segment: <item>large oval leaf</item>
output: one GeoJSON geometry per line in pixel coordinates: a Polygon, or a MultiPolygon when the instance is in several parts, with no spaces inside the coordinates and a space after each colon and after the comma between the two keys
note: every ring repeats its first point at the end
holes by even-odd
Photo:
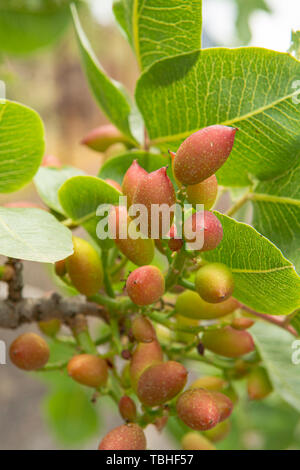
{"type": "Polygon", "coordinates": [[[58,191],[64,182],[73,176],[84,175],[84,172],[76,168],[70,166],[66,166],[60,169],[48,167],[40,167],[34,179],[35,186],[41,198],[46,205],[58,213],[65,214],[58,198],[58,191]]]}
{"type": "Polygon", "coordinates": [[[283,399],[300,412],[300,382],[299,365],[294,364],[292,360],[292,356],[295,351],[293,345],[295,338],[288,332],[274,325],[257,322],[251,329],[251,333],[254,337],[256,345],[262,358],[264,365],[267,369],[272,383],[276,391],[283,399]]]}
{"type": "Polygon", "coordinates": [[[300,279],[291,263],[285,259],[279,249],[250,226],[236,221],[222,214],[216,213],[223,226],[224,236],[220,245],[213,251],[203,253],[203,257],[210,261],[222,262],[231,268],[235,282],[234,296],[241,302],[259,312],[268,314],[279,315],[288,314],[300,307],[300,279]]]}
{"type": "Polygon", "coordinates": [[[8,101],[0,102],[0,192],[10,192],[15,191],[26,184],[31,180],[38,169],[41,162],[44,151],[44,130],[42,122],[38,114],[31,109],[18,103],[8,101]]]}
{"type": "Polygon", "coordinates": [[[146,0],[118,0],[114,6],[114,13],[119,23],[125,32],[136,53],[137,59],[141,69],[148,67],[153,63],[161,59],[200,49],[201,45],[202,21],[202,0],[146,0]]]}
{"type": "Polygon", "coordinates": [[[103,242],[97,237],[96,230],[97,225],[100,220],[99,216],[96,216],[97,208],[102,204],[118,204],[121,194],[117,190],[107,183],[99,178],[90,176],[76,176],[67,180],[62,186],[59,191],[59,197],[60,203],[67,216],[73,220],[75,224],[81,225],[85,228],[92,238],[102,245],[108,246],[112,246],[112,241],[107,239],[103,242]]]}
{"type": "Polygon", "coordinates": [[[134,160],[137,160],[140,166],[143,167],[146,171],[151,172],[169,164],[169,158],[165,156],[158,154],[152,154],[145,152],[129,152],[107,160],[101,168],[99,172],[99,176],[103,179],[109,178],[114,180],[121,184],[124,176],[126,172],[134,160]]]}
{"type": "Polygon", "coordinates": [[[31,208],[8,208],[0,207],[0,254],[10,257],[33,261],[52,263],[65,258],[73,253],[73,247],[71,231],[58,222],[54,216],[43,210],[31,208]]]}
{"type": "Polygon", "coordinates": [[[204,50],[160,61],[155,64],[143,74],[138,83],[136,93],[136,99],[153,144],[164,150],[171,149],[175,151],[186,137],[201,128],[215,124],[222,124],[239,128],[233,150],[229,159],[218,172],[218,179],[221,184],[229,186],[248,186],[254,176],[260,179],[267,179],[279,174],[292,166],[299,156],[300,129],[299,125],[300,107],[293,98],[298,93],[294,86],[300,75],[300,63],[289,55],[258,48],[216,49],[204,50]]]}
{"type": "Polygon", "coordinates": [[[287,171],[282,175],[272,180],[259,183],[255,188],[255,192],[250,195],[253,205],[254,210],[253,223],[254,227],[278,246],[283,252],[285,256],[295,264],[296,269],[300,274],[300,160],[292,169],[287,171]]]}
{"type": "Polygon", "coordinates": [[[72,13],[77,38],[81,55],[82,63],[85,72],[91,89],[98,103],[111,122],[114,124],[135,144],[135,141],[131,133],[129,122],[132,111],[129,104],[127,97],[123,92],[120,84],[109,79],[102,69],[94,53],[82,28],[75,5],[71,5],[72,13]]]}

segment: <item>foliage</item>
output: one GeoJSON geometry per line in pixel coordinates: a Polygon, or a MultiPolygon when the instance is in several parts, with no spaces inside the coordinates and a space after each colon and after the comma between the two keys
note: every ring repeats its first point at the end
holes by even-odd
{"type": "MultiPolygon", "coordinates": [[[[0,207],[0,255],[48,263],[62,262],[56,268],[58,286],[64,285],[74,293],[72,281],[76,276],[76,289],[84,294],[90,290],[82,285],[88,279],[95,280],[97,266],[102,265],[96,294],[87,298],[88,305],[99,304],[99,314],[105,321],[92,338],[86,323],[80,316],[67,321],[72,334],[51,339],[51,359],[37,375],[52,386],[44,405],[45,416],[60,441],[66,445],[78,445],[99,430],[97,407],[89,401],[108,396],[117,406],[123,394],[151,405],[134,414],[137,424],[118,427],[105,441],[114,449],[120,435],[124,446],[145,446],[142,428],[152,423],[161,428],[169,416],[168,428],[178,443],[191,427],[200,433],[219,423],[230,414],[237,395],[242,397],[233,414],[231,434],[216,447],[237,449],[255,447],[246,432],[263,432],[263,445],[266,449],[296,445],[295,433],[300,411],[299,380],[292,359],[292,342],[299,334],[300,285],[299,222],[300,109],[294,84],[300,73],[300,62],[290,55],[259,48],[201,49],[202,8],[201,1],[171,0],[166,1],[116,0],[114,13],[136,55],[140,73],[133,100],[125,88],[107,76],[95,55],[82,27],[76,6],[50,0],[30,10],[28,1],[8,6],[0,0],[0,47],[4,48],[2,35],[6,34],[5,51],[16,53],[29,52],[51,42],[72,18],[82,65],[95,100],[112,124],[124,134],[129,147],[117,156],[107,159],[97,176],[86,175],[79,169],[68,167],[59,168],[40,166],[44,148],[44,133],[41,119],[34,111],[20,104],[6,101],[0,103],[0,192],[6,193],[18,190],[33,179],[46,210],[32,207],[0,207]],[[123,177],[135,160],[148,174],[133,184],[135,192],[146,205],[163,202],[170,206],[175,199],[182,208],[188,196],[179,171],[173,173],[187,137],[203,129],[204,147],[206,127],[215,125],[221,134],[225,127],[238,128],[233,147],[226,146],[225,138],[208,141],[210,159],[206,156],[208,171],[214,158],[218,174],[219,192],[241,193],[225,215],[216,210],[209,214],[213,223],[210,227],[202,225],[200,231],[213,230],[217,225],[223,238],[215,249],[189,251],[185,231],[178,249],[160,236],[155,240],[157,250],[151,267],[136,267],[143,264],[111,239],[99,240],[96,229],[100,220],[97,209],[100,204],[118,205],[123,177]],[[183,288],[195,291],[195,271],[205,263],[222,263],[230,269],[234,282],[233,297],[239,301],[238,308],[230,315],[202,322],[176,310],[176,292],[183,288]],[[65,374],[69,358],[79,353],[101,355],[111,365],[108,382],[95,389],[80,386],[65,374]],[[176,411],[175,398],[183,389],[189,367],[204,375],[198,366],[210,368],[209,375],[221,375],[224,384],[219,391],[185,392],[176,411]],[[264,368],[274,390],[264,403],[245,403],[245,384],[249,372],[259,365],[264,368]],[[70,261],[64,262],[73,252],[72,229],[82,226],[92,243],[81,256],[82,280],[70,268],[70,261]],[[239,331],[232,320],[249,316],[257,321],[250,330],[239,331]],[[216,328],[224,355],[216,354],[212,339],[205,350],[200,338],[213,337],[216,328]],[[136,339],[130,325],[138,314],[149,319],[140,328],[150,328],[151,333],[138,330],[136,339]],[[250,225],[244,221],[243,212],[245,203],[251,204],[253,215],[250,225]],[[236,358],[241,340],[248,354],[236,358]],[[149,377],[155,377],[155,391],[148,386],[149,377]],[[121,355],[122,371],[113,361],[121,355]],[[107,346],[106,353],[96,348],[103,344],[107,346]],[[122,290],[127,279],[127,293],[122,290]],[[130,372],[125,368],[130,358],[130,372]],[[228,345],[228,336],[235,339],[228,345]],[[22,19],[22,31],[17,26],[22,19]]],[[[245,42],[249,35],[244,23],[253,9],[267,9],[265,2],[253,2],[240,19],[245,42]]],[[[0,274],[7,283],[12,281],[3,267],[0,274]]],[[[178,227],[173,225],[173,237],[178,227]]]]}

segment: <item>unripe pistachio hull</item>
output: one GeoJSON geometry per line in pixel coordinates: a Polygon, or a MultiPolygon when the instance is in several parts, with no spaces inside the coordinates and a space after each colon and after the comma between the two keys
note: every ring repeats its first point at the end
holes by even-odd
{"type": "Polygon", "coordinates": [[[215,391],[211,391],[212,395],[217,405],[219,412],[220,415],[219,422],[221,422],[227,419],[231,414],[233,410],[233,404],[232,402],[227,396],[220,392],[215,391]]]}
{"type": "Polygon", "coordinates": [[[120,414],[125,421],[133,422],[136,420],[137,414],[136,406],[133,400],[128,396],[124,395],[125,396],[122,396],[119,402],[119,410],[120,414]]]}
{"type": "Polygon", "coordinates": [[[165,403],[175,397],[185,386],[187,378],[187,371],[183,365],[174,361],[168,361],[168,362],[155,365],[148,367],[141,375],[138,382],[137,393],[139,399],[145,406],[156,406],[165,403]]]}
{"type": "Polygon", "coordinates": [[[199,433],[195,432],[188,432],[183,438],[181,443],[182,445],[182,449],[185,450],[216,450],[216,448],[209,439],[199,433]]]}
{"type": "Polygon", "coordinates": [[[59,319],[55,318],[51,319],[39,322],[38,325],[41,332],[48,336],[52,337],[56,336],[56,335],[60,329],[61,325],[61,321],[59,319]]]}
{"type": "Polygon", "coordinates": [[[205,348],[215,353],[223,356],[232,358],[241,356],[250,352],[254,351],[254,343],[251,335],[246,331],[239,331],[227,325],[226,327],[214,330],[206,331],[202,337],[202,342],[205,348]]]}
{"type": "Polygon", "coordinates": [[[135,338],[138,342],[143,342],[148,343],[152,341],[156,338],[156,333],[154,328],[150,321],[145,317],[141,316],[140,316],[136,318],[135,318],[132,323],[132,333],[135,338]]]}
{"type": "Polygon", "coordinates": [[[236,131],[238,129],[219,125],[214,125],[202,129],[189,136],[180,146],[174,160],[174,172],[177,179],[184,184],[191,185],[199,183],[203,181],[212,175],[225,163],[231,152],[234,142],[236,131]]]}
{"type": "Polygon", "coordinates": [[[206,302],[200,297],[198,293],[191,291],[186,290],[177,297],[175,309],[182,316],[189,318],[198,319],[213,319],[221,317],[227,315],[231,313],[238,308],[239,304],[235,299],[231,297],[225,301],[217,304],[214,304],[206,302]]]}
{"type": "Polygon", "coordinates": [[[167,234],[170,229],[174,214],[174,210],[169,210],[170,217],[165,219],[165,224],[163,221],[162,213],[159,211],[157,217],[154,217],[152,211],[159,206],[165,205],[165,209],[171,208],[176,202],[175,190],[171,181],[167,175],[166,168],[162,168],[147,175],[143,178],[141,180],[134,195],[133,202],[135,204],[142,204],[147,211],[146,217],[147,227],[147,231],[141,228],[144,234],[154,239],[162,238],[162,236],[167,234]]]}
{"type": "Polygon", "coordinates": [[[144,370],[148,367],[155,364],[162,362],[163,358],[163,353],[160,344],[155,340],[149,343],[140,343],[135,350],[132,357],[130,365],[130,377],[132,386],[135,391],[137,386],[139,378],[144,370]]]}
{"type": "Polygon", "coordinates": [[[232,295],[234,288],[234,282],[232,274],[230,270],[226,265],[219,263],[210,263],[203,266],[196,272],[195,285],[196,290],[203,300],[210,303],[217,303],[225,301],[232,295]]]}
{"type": "Polygon", "coordinates": [[[249,374],[247,382],[248,395],[251,400],[261,400],[265,398],[272,392],[273,388],[267,373],[263,367],[257,367],[249,374]]]}
{"type": "Polygon", "coordinates": [[[111,430],[103,439],[100,444],[98,448],[100,450],[146,450],[146,439],[143,431],[141,427],[133,423],[125,424],[111,430]]]}
{"type": "Polygon", "coordinates": [[[91,296],[97,293],[100,288],[101,288],[103,280],[103,269],[101,260],[97,252],[89,242],[77,237],[73,237],[74,253],[66,261],[66,265],[67,271],[73,284],[79,292],[87,296],[91,296]]]}
{"type": "Polygon", "coordinates": [[[48,361],[50,353],[49,347],[45,340],[37,334],[33,333],[24,333],[15,339],[11,345],[9,350],[10,358],[13,364],[19,368],[27,371],[36,370],[42,368],[48,361]]]}
{"type": "Polygon", "coordinates": [[[203,389],[191,389],[193,390],[188,390],[181,395],[177,401],[176,408],[178,416],[186,425],[195,430],[205,430],[213,428],[219,421],[220,415],[218,407],[211,393],[203,389]]]}
{"type": "Polygon", "coordinates": [[[189,203],[195,205],[199,204],[203,204],[205,210],[209,210],[214,204],[216,200],[218,192],[218,185],[216,176],[213,175],[208,178],[202,182],[195,185],[189,185],[186,189],[187,199],[189,203]]]}
{"type": "Polygon", "coordinates": [[[112,145],[120,142],[130,146],[130,143],[126,137],[112,124],[107,124],[109,125],[104,125],[96,128],[89,132],[87,136],[83,140],[82,138],[81,144],[85,145],[94,150],[100,152],[104,152],[112,145]]]}
{"type": "Polygon", "coordinates": [[[141,180],[148,174],[146,170],[144,170],[138,163],[135,159],[125,174],[122,184],[122,191],[125,196],[127,196],[127,203],[128,209],[132,205],[134,196],[138,186],[141,180]]]}
{"type": "Polygon", "coordinates": [[[218,218],[211,212],[207,211],[200,212],[197,212],[191,215],[184,223],[184,234],[189,248],[199,252],[203,252],[213,250],[220,244],[223,238],[223,230],[222,225],[218,218]]]}
{"type": "Polygon", "coordinates": [[[126,285],[127,292],[130,298],[136,305],[141,306],[149,305],[153,303],[157,302],[164,293],[165,287],[165,283],[164,278],[161,272],[157,267],[153,266],[143,266],[138,268],[130,274],[127,280],[126,285]]]}
{"type": "Polygon", "coordinates": [[[215,443],[219,442],[223,440],[227,437],[230,432],[231,428],[231,424],[229,420],[227,420],[217,424],[215,427],[210,430],[204,431],[203,433],[205,437],[209,439],[211,442],[215,443]]]}
{"type": "Polygon", "coordinates": [[[199,388],[203,388],[210,391],[220,391],[224,387],[226,383],[222,378],[214,376],[205,376],[196,380],[191,384],[189,388],[192,389],[199,388]]]}
{"type": "Polygon", "coordinates": [[[79,383],[90,387],[97,388],[106,384],[108,377],[108,369],[107,364],[105,360],[97,356],[89,354],[81,354],[73,357],[69,362],[67,367],[68,373],[75,381],[79,383]]]}
{"type": "Polygon", "coordinates": [[[147,265],[151,262],[154,256],[154,242],[150,239],[138,238],[134,239],[129,236],[130,224],[135,222],[127,215],[126,207],[115,207],[109,217],[109,224],[113,225],[116,221],[115,230],[116,228],[116,237],[115,242],[120,250],[130,261],[139,266],[147,265]],[[119,237],[121,233],[125,234],[124,238],[119,237]]]}

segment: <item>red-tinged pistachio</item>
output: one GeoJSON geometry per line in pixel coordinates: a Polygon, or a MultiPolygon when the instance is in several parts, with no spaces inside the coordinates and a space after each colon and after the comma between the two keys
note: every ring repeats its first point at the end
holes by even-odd
{"type": "Polygon", "coordinates": [[[36,370],[42,368],[48,361],[50,353],[49,347],[45,340],[37,334],[33,333],[24,333],[15,339],[11,345],[9,351],[11,362],[17,367],[24,370],[29,371],[36,370]]]}
{"type": "MultiPolygon", "coordinates": [[[[162,236],[167,234],[170,229],[174,214],[172,207],[176,202],[176,197],[173,185],[167,174],[166,168],[165,167],[148,174],[141,179],[134,195],[133,204],[140,204],[144,206],[147,211],[146,221],[147,223],[147,230],[144,234],[154,239],[162,238],[162,236]],[[164,205],[163,209],[164,217],[162,213],[159,209],[160,205],[164,205]]],[[[143,231],[142,225],[141,230],[143,231]]]]}
{"type": "Polygon", "coordinates": [[[187,371],[183,365],[174,361],[169,361],[164,363],[153,365],[147,368],[141,375],[138,381],[137,392],[138,397],[141,402],[142,403],[147,406],[157,406],[167,402],[176,396],[185,386],[187,378],[187,371]]]}
{"type": "Polygon", "coordinates": [[[89,242],[78,237],[73,237],[74,252],[66,261],[66,265],[67,271],[73,284],[79,292],[87,296],[91,296],[97,293],[100,288],[101,288],[103,280],[103,269],[101,259],[97,252],[89,242]]]}
{"type": "Polygon", "coordinates": [[[108,377],[108,369],[106,361],[100,357],[90,354],[81,354],[73,357],[69,362],[67,367],[68,373],[72,379],[79,383],[90,387],[97,388],[106,384],[108,377]]]}
{"type": "Polygon", "coordinates": [[[205,180],[197,184],[187,186],[186,190],[187,198],[188,202],[193,205],[202,204],[205,210],[209,210],[214,204],[216,200],[218,192],[218,185],[216,176],[213,175],[205,180]]]}
{"type": "Polygon", "coordinates": [[[123,396],[122,396],[119,402],[119,410],[120,414],[124,420],[129,422],[133,422],[136,420],[137,414],[136,406],[133,400],[129,396],[125,395],[123,396]]]}
{"type": "Polygon", "coordinates": [[[215,353],[223,356],[232,358],[241,356],[250,352],[254,351],[254,344],[252,336],[246,331],[239,331],[235,329],[230,326],[227,326],[222,328],[214,330],[207,330],[203,335],[201,340],[205,348],[215,353]]]}
{"type": "Polygon", "coordinates": [[[161,363],[163,360],[163,353],[160,345],[157,340],[154,340],[150,343],[139,343],[137,347],[134,351],[130,364],[130,376],[132,388],[136,391],[137,384],[140,377],[144,370],[148,367],[155,364],[161,363]]]}
{"type": "Polygon", "coordinates": [[[223,302],[216,304],[206,302],[200,297],[198,293],[192,291],[186,290],[177,297],[175,306],[176,310],[180,315],[188,318],[199,319],[213,319],[221,317],[227,315],[231,313],[239,307],[238,301],[231,297],[223,302]]]}
{"type": "Polygon", "coordinates": [[[211,303],[218,303],[227,300],[232,294],[234,290],[234,282],[232,274],[229,268],[225,265],[221,263],[210,263],[203,266],[197,271],[195,281],[195,287],[197,292],[204,301],[211,303]]]}
{"type": "Polygon", "coordinates": [[[184,450],[216,450],[216,448],[211,441],[201,434],[197,432],[190,432],[186,434],[185,434],[183,438],[181,443],[183,451],[184,450]]]}
{"type": "Polygon", "coordinates": [[[109,218],[109,223],[110,227],[115,227],[115,236],[116,234],[115,242],[122,253],[131,261],[135,264],[141,266],[151,263],[154,256],[154,243],[152,239],[136,238],[131,238],[129,233],[131,224],[135,222],[128,216],[127,209],[121,206],[119,207],[115,207],[111,212],[109,218]]]}
{"type": "Polygon", "coordinates": [[[164,278],[161,272],[157,267],[153,266],[143,266],[138,268],[131,273],[128,278],[126,284],[127,293],[130,298],[136,305],[141,306],[149,305],[158,301],[164,293],[165,287],[165,283],[164,278]]]}
{"type": "Polygon", "coordinates": [[[234,318],[232,321],[231,326],[235,329],[239,330],[243,330],[251,328],[254,324],[254,322],[252,319],[244,317],[240,317],[238,318],[234,318]]]}
{"type": "Polygon", "coordinates": [[[219,422],[220,416],[219,409],[216,402],[213,397],[211,392],[204,389],[191,389],[193,390],[188,390],[181,395],[177,401],[176,408],[178,416],[187,426],[195,430],[207,430],[213,428],[219,422]]]}
{"type": "Polygon", "coordinates": [[[132,205],[134,196],[138,186],[141,180],[148,174],[146,170],[144,170],[138,163],[135,159],[125,174],[122,184],[122,191],[125,196],[127,196],[127,206],[129,207],[132,205]]]}
{"type": "Polygon", "coordinates": [[[134,423],[129,423],[117,427],[112,430],[104,437],[99,445],[98,450],[146,450],[146,439],[143,431],[141,427],[134,423]]]}
{"type": "Polygon", "coordinates": [[[184,235],[191,249],[202,252],[213,250],[221,243],[223,236],[223,230],[222,225],[218,218],[211,212],[207,211],[203,211],[201,212],[197,212],[191,215],[184,223],[184,235]]]}
{"type": "Polygon", "coordinates": [[[41,165],[42,166],[46,167],[61,168],[62,166],[61,162],[56,156],[52,155],[45,155],[43,158],[41,165]]]}
{"type": "Polygon", "coordinates": [[[203,376],[192,383],[189,388],[191,389],[198,388],[202,388],[206,389],[210,391],[218,391],[222,390],[226,383],[225,380],[219,377],[213,376],[203,376]]]}
{"type": "Polygon", "coordinates": [[[227,396],[220,392],[215,391],[211,391],[212,395],[214,399],[217,404],[220,416],[219,421],[220,422],[221,422],[227,419],[231,414],[233,410],[233,404],[232,402],[227,396]]]}
{"type": "Polygon", "coordinates": [[[268,375],[266,371],[263,367],[259,366],[252,370],[248,377],[247,385],[248,391],[248,395],[251,400],[261,400],[265,398],[272,392],[273,388],[268,375]]]}
{"type": "Polygon", "coordinates": [[[23,200],[19,201],[10,202],[3,204],[3,207],[10,208],[35,208],[39,209],[46,210],[42,205],[28,201],[24,201],[23,200]]]}
{"type": "Polygon", "coordinates": [[[110,185],[120,192],[122,193],[122,189],[120,184],[117,182],[111,179],[106,179],[105,181],[110,185]]]}
{"type": "Polygon", "coordinates": [[[225,162],[231,153],[233,146],[237,129],[220,125],[214,125],[202,129],[189,136],[181,145],[178,150],[174,162],[174,173],[176,177],[181,183],[189,185],[197,184],[205,180],[216,172],[225,162]]]}
{"type": "Polygon", "coordinates": [[[135,339],[139,342],[143,342],[148,343],[153,341],[156,337],[156,333],[154,328],[151,322],[147,318],[143,316],[139,316],[134,319],[132,323],[132,333],[135,339]]]}
{"type": "Polygon", "coordinates": [[[59,319],[55,318],[39,322],[38,325],[41,332],[48,336],[53,337],[55,337],[58,332],[59,331],[61,326],[61,322],[59,319]]]}
{"type": "Polygon", "coordinates": [[[99,152],[104,152],[112,145],[116,143],[123,143],[131,147],[131,145],[127,138],[112,124],[107,124],[109,125],[104,125],[96,128],[89,132],[86,137],[82,139],[81,144],[88,146],[90,148],[99,152]]]}

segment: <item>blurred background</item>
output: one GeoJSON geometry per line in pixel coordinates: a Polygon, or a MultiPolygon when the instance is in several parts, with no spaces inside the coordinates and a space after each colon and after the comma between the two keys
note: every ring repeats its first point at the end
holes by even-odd
{"type": "MultiPolygon", "coordinates": [[[[52,44],[20,54],[20,48],[6,44],[5,27],[10,20],[22,38],[22,25],[14,25],[15,18],[7,16],[7,4],[15,0],[0,0],[0,80],[5,81],[7,98],[29,105],[41,114],[46,130],[46,153],[57,156],[63,164],[70,164],[81,168],[89,174],[96,174],[106,157],[82,146],[79,142],[91,129],[105,123],[106,119],[93,100],[81,68],[78,51],[71,23],[66,22],[58,31],[52,44]]],[[[53,385],[50,374],[47,385],[44,379],[33,380],[31,376],[19,371],[9,364],[0,366],[0,449],[47,449],[68,447],[95,448],[101,432],[101,422],[93,414],[82,396],[70,393],[73,400],[69,404],[70,409],[59,410],[60,394],[64,390],[63,385],[56,397],[48,391],[53,385]],[[75,413],[76,427],[72,420],[75,413]]],[[[269,48],[284,52],[289,49],[291,41],[291,30],[300,30],[300,3],[295,0],[208,0],[203,0],[203,47],[221,46],[234,47],[251,45],[269,48]]],[[[81,19],[94,49],[108,75],[123,83],[132,95],[139,72],[133,53],[115,22],[112,12],[112,0],[90,0],[89,5],[81,9],[81,19]]],[[[243,448],[270,448],[295,447],[300,440],[299,418],[287,405],[277,404],[277,416],[271,403],[264,406],[247,404],[243,416],[238,416],[245,433],[226,444],[230,449],[237,445],[243,448]],[[269,427],[266,435],[259,431],[263,426],[269,427]],[[248,412],[251,405],[252,430],[248,412]]],[[[39,295],[54,288],[48,268],[35,263],[25,263],[25,276],[28,295],[39,295]]],[[[24,200],[40,202],[34,186],[30,184],[17,193],[0,196],[0,205],[9,201],[24,200]]],[[[175,447],[171,439],[162,439],[154,430],[150,428],[150,447],[159,449],[175,447]]],[[[111,417],[110,403],[102,402],[102,425],[109,422],[109,428],[120,422],[116,415],[114,424],[111,417]]],[[[15,332],[0,330],[0,338],[8,345],[15,336],[15,332]]],[[[0,293],[4,296],[4,285],[0,293]]]]}

